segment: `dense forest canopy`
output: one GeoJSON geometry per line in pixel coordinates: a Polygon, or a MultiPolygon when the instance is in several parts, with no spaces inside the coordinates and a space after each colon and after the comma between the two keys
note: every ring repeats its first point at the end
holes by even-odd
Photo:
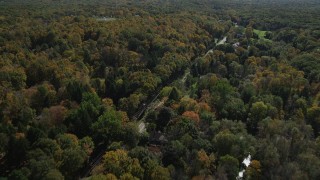
{"type": "Polygon", "coordinates": [[[0,179],[18,180],[25,179],[86,179],[90,180],[111,179],[158,179],[296,179],[307,180],[320,179],[320,18],[320,3],[316,0],[136,0],[1,0],[0,6],[0,179]]]}

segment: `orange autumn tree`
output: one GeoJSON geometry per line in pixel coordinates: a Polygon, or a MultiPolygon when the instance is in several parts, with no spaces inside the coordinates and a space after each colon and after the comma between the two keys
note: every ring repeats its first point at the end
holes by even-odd
{"type": "Polygon", "coordinates": [[[196,112],[192,111],[186,111],[181,115],[188,118],[192,120],[197,124],[201,123],[200,122],[200,118],[198,114],[196,112]]]}

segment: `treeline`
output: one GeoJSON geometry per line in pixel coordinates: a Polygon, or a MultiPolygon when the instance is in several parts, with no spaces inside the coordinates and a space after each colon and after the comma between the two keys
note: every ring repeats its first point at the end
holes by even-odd
{"type": "Polygon", "coordinates": [[[262,30],[278,30],[284,28],[291,27],[295,29],[318,29],[319,21],[318,17],[320,4],[318,1],[308,0],[301,1],[297,0],[288,1],[290,0],[276,1],[271,0],[269,1],[258,1],[260,0],[252,1],[240,1],[228,0],[230,1],[213,0],[213,4],[216,4],[215,9],[218,11],[223,11],[230,15],[230,16],[234,22],[242,23],[240,25],[247,26],[251,22],[255,22],[255,27],[262,30]],[[224,8],[228,5],[229,9],[224,8]]]}

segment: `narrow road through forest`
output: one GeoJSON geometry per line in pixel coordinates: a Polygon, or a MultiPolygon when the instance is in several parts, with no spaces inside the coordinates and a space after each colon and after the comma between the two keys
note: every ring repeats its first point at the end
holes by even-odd
{"type": "MultiPolygon", "coordinates": [[[[141,120],[143,114],[144,114],[147,109],[156,101],[163,87],[167,86],[172,83],[171,82],[167,82],[169,83],[163,85],[158,88],[154,94],[154,95],[149,98],[150,100],[140,106],[137,111],[133,116],[132,119],[136,121],[137,121],[141,120]]],[[[106,147],[100,147],[99,153],[95,153],[94,157],[91,157],[89,161],[90,161],[85,169],[83,174],[80,179],[83,178],[88,177],[94,168],[98,165],[99,165],[102,159],[104,154],[107,150],[106,147]]],[[[142,121],[140,121],[138,124],[139,133],[142,133],[146,131],[146,124],[142,121]]],[[[181,82],[185,82],[190,71],[185,70],[184,74],[179,76],[176,80],[180,78],[181,78],[181,82]]],[[[217,43],[218,44],[225,44],[227,40],[226,36],[217,43]]],[[[202,57],[204,57],[213,52],[213,48],[207,51],[207,53],[202,57]]],[[[192,62],[188,68],[189,68],[196,62],[192,62]]]]}

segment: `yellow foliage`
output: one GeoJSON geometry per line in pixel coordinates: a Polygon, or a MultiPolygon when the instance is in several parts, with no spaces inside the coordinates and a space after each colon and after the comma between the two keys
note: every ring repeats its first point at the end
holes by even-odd
{"type": "Polygon", "coordinates": [[[25,138],[25,134],[23,133],[16,133],[15,136],[16,140],[17,139],[25,138]]]}
{"type": "Polygon", "coordinates": [[[257,160],[252,160],[250,164],[250,168],[251,167],[255,169],[259,172],[261,172],[261,165],[259,161],[257,160]]]}
{"type": "Polygon", "coordinates": [[[183,97],[180,102],[180,108],[181,108],[185,111],[193,111],[197,113],[198,113],[200,108],[196,100],[193,99],[188,97],[183,97]]]}
{"type": "Polygon", "coordinates": [[[202,150],[198,151],[197,156],[198,159],[201,163],[204,168],[210,168],[210,166],[211,162],[209,157],[204,150],[200,149],[202,150]]]}

